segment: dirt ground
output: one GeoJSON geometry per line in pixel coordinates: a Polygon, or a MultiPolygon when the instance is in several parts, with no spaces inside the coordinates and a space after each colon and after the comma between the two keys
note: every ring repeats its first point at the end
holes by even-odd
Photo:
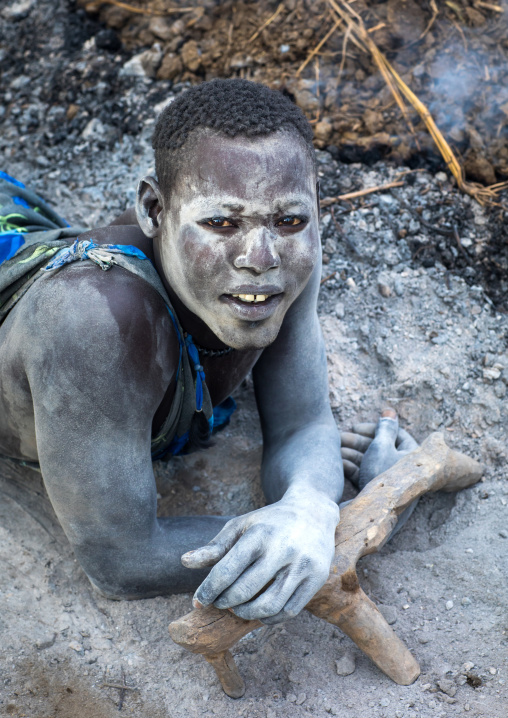
{"type": "MultiPolygon", "coordinates": [[[[237,702],[225,697],[209,665],[170,642],[167,623],[190,610],[190,595],[117,603],[98,597],[85,578],[55,520],[47,512],[38,474],[0,466],[0,715],[36,718],[108,718],[121,713],[138,717],[318,718],[427,718],[469,715],[478,718],[505,718],[508,712],[508,501],[507,458],[508,322],[499,278],[494,295],[478,282],[476,265],[506,217],[484,209],[456,191],[443,172],[428,168],[402,177],[405,185],[325,209],[321,220],[324,266],[319,311],[328,353],[331,402],[339,427],[346,429],[356,420],[373,419],[386,403],[397,407],[404,427],[421,440],[432,430],[442,431],[450,445],[482,461],[486,469],[482,483],[457,495],[439,494],[424,497],[406,526],[380,553],[361,560],[359,574],[363,589],[382,609],[420,663],[423,675],[410,687],[397,686],[384,676],[341,632],[306,613],[281,626],[260,629],[240,642],[234,652],[248,691],[237,702]],[[336,665],[347,654],[356,667],[349,676],[338,675],[336,665]],[[460,245],[448,229],[457,225],[460,245]]],[[[0,111],[0,165],[50,200],[68,221],[102,226],[132,203],[136,180],[152,168],[150,137],[154,117],[168,99],[186,88],[153,78],[118,76],[130,56],[92,53],[87,42],[103,29],[62,1],[2,3],[3,101],[0,111]],[[67,120],[70,105],[80,106],[73,120],[67,120]],[[82,79],[69,97],[72,76],[82,79]]],[[[259,480],[261,437],[249,380],[237,391],[238,412],[212,449],[155,466],[162,514],[243,513],[262,504],[259,480]]],[[[381,184],[401,176],[409,166],[385,160],[373,164],[345,163],[329,151],[317,151],[323,196],[381,184]]],[[[347,485],[346,498],[355,494],[347,485]]]]}

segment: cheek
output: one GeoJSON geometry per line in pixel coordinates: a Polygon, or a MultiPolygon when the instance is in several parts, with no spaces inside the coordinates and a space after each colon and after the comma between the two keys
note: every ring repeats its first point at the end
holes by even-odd
{"type": "Polygon", "coordinates": [[[290,268],[298,283],[306,281],[312,272],[319,258],[320,242],[317,232],[313,232],[306,237],[299,238],[295,237],[291,238],[286,244],[284,252],[286,260],[285,264],[290,268]]]}
{"type": "Polygon", "coordinates": [[[178,243],[178,252],[183,273],[189,285],[192,285],[194,292],[198,295],[206,290],[206,285],[218,275],[221,269],[224,270],[226,259],[226,252],[224,244],[218,241],[212,245],[203,239],[199,232],[192,228],[183,228],[178,243]]]}

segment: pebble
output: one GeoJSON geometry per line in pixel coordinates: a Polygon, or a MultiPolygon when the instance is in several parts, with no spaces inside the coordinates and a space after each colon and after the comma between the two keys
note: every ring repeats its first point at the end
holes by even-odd
{"type": "Polygon", "coordinates": [[[468,597],[463,597],[461,600],[461,605],[464,606],[470,605],[472,602],[470,598],[468,597]]]}
{"type": "Polygon", "coordinates": [[[343,303],[342,302],[338,302],[335,306],[335,312],[336,316],[340,319],[344,318],[345,314],[345,307],[343,303]]]}
{"type": "Polygon", "coordinates": [[[418,639],[419,643],[424,644],[422,645],[429,643],[431,639],[430,635],[425,633],[420,633],[420,636],[419,634],[418,639]]]}
{"type": "Polygon", "coordinates": [[[80,653],[84,650],[83,649],[82,645],[77,641],[71,641],[68,645],[71,649],[79,653],[80,653]]]}
{"type": "Polygon", "coordinates": [[[296,705],[302,705],[305,701],[307,697],[305,693],[300,693],[297,698],[296,701],[296,705]]]}
{"type": "Polygon", "coordinates": [[[388,698],[384,697],[379,701],[379,705],[383,707],[386,707],[390,705],[390,702],[388,698]]]}
{"type": "Polygon", "coordinates": [[[465,672],[469,672],[470,671],[474,668],[475,664],[472,662],[465,662],[463,665],[463,669],[465,672]]]}
{"type": "Polygon", "coordinates": [[[490,667],[489,669],[489,673],[492,675],[496,675],[497,673],[497,669],[493,667],[490,667]]]}
{"type": "Polygon", "coordinates": [[[42,650],[50,647],[54,645],[56,639],[57,633],[52,633],[54,634],[49,634],[40,638],[35,641],[35,646],[38,650],[42,650]]]}
{"type": "Polygon", "coordinates": [[[395,624],[397,620],[397,610],[394,606],[388,605],[379,605],[378,608],[380,612],[383,616],[389,625],[395,624]]]}
{"type": "Polygon", "coordinates": [[[499,536],[506,539],[507,537],[508,539],[508,531],[504,530],[500,530],[502,531],[499,531],[499,536]]]}
{"type": "Polygon", "coordinates": [[[453,698],[457,691],[457,687],[455,683],[451,680],[443,678],[443,679],[438,680],[437,684],[441,691],[449,696],[453,698]]]}
{"type": "Polygon", "coordinates": [[[356,667],[355,662],[355,658],[353,654],[347,651],[340,659],[336,661],[336,671],[339,676],[346,676],[350,675],[354,672],[356,667]]]}
{"type": "Polygon", "coordinates": [[[288,693],[286,696],[286,700],[291,703],[295,703],[297,699],[296,695],[292,693],[288,693]]]}
{"type": "Polygon", "coordinates": [[[452,600],[448,600],[445,605],[446,609],[447,610],[451,610],[453,608],[454,604],[452,600]]]}

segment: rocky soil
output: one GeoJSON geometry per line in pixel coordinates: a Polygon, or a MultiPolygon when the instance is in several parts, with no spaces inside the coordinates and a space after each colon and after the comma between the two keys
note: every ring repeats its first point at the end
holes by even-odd
{"type": "MultiPolygon", "coordinates": [[[[328,351],[331,402],[340,428],[372,418],[387,402],[398,409],[403,425],[421,441],[432,430],[443,431],[449,444],[484,462],[484,481],[458,495],[438,494],[423,498],[406,526],[380,553],[363,559],[358,569],[363,588],[379,606],[422,665],[422,676],[410,687],[395,686],[338,630],[305,613],[286,625],[258,630],[239,643],[234,653],[248,687],[245,697],[235,702],[223,695],[210,666],[171,643],[166,624],[190,609],[190,595],[131,602],[110,602],[94,594],[56,523],[39,508],[45,504],[36,475],[27,470],[22,477],[32,496],[24,502],[8,486],[13,467],[0,468],[0,715],[45,718],[106,718],[121,713],[142,717],[302,718],[306,716],[352,718],[429,718],[451,716],[502,718],[508,713],[508,502],[507,459],[508,321],[503,305],[507,288],[502,277],[479,270],[494,236],[502,237],[503,214],[485,210],[458,192],[440,169],[407,173],[409,166],[381,160],[371,166],[344,163],[325,150],[317,152],[323,197],[400,179],[405,185],[325,208],[321,219],[324,265],[319,311],[328,351]]],[[[133,202],[136,179],[151,169],[150,134],[157,111],[185,85],[120,72],[130,58],[124,48],[99,49],[105,28],[63,1],[2,3],[1,44],[3,76],[0,141],[2,168],[36,189],[71,222],[102,226],[133,202]]],[[[237,392],[239,411],[212,449],[155,466],[161,514],[243,513],[262,504],[258,475],[262,443],[249,379],[237,392]]]]}

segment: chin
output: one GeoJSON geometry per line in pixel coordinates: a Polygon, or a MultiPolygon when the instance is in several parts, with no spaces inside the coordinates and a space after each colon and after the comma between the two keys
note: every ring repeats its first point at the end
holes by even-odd
{"type": "Polygon", "coordinates": [[[214,332],[218,338],[228,346],[239,351],[263,350],[272,344],[276,339],[280,330],[280,325],[267,327],[260,327],[255,323],[249,328],[233,329],[228,327],[225,331],[221,328],[214,332]]]}

